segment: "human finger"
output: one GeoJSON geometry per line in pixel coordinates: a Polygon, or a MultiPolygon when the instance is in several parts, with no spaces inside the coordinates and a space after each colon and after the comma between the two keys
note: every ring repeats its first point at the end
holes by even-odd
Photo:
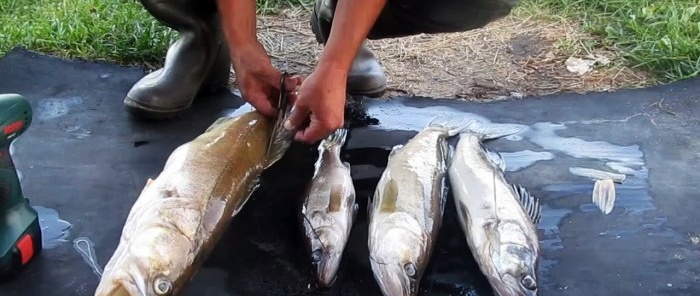
{"type": "Polygon", "coordinates": [[[277,116],[278,111],[276,107],[274,106],[269,98],[262,93],[256,92],[257,93],[250,94],[246,100],[249,103],[259,112],[264,115],[269,117],[273,117],[277,116]]]}
{"type": "Polygon", "coordinates": [[[295,104],[292,109],[288,118],[284,124],[285,129],[290,130],[296,130],[302,128],[304,123],[308,117],[310,113],[310,109],[303,104],[295,104]]]}
{"type": "Polygon", "coordinates": [[[308,127],[298,130],[295,136],[295,140],[300,142],[313,143],[329,135],[334,129],[321,122],[312,119],[308,127]]]}

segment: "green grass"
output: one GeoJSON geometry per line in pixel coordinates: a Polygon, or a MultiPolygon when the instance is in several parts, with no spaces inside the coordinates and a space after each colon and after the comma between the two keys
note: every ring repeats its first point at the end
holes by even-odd
{"type": "Polygon", "coordinates": [[[589,32],[601,37],[597,45],[613,48],[622,54],[633,67],[640,67],[655,74],[661,82],[672,82],[700,75],[700,3],[696,0],[526,0],[522,4],[524,11],[534,11],[538,9],[556,10],[558,15],[581,21],[584,29],[589,32]]]}
{"type": "MultiPolygon", "coordinates": [[[[0,0],[0,56],[4,55],[13,48],[20,46],[29,49],[65,57],[112,61],[124,64],[161,64],[168,46],[177,36],[176,32],[162,25],[146,12],[138,0],[0,0]]],[[[276,13],[280,7],[290,5],[303,5],[309,7],[310,0],[257,0],[258,13],[276,13]]]]}
{"type": "Polygon", "coordinates": [[[122,63],[148,63],[160,60],[169,43],[175,37],[175,33],[161,25],[151,17],[137,1],[129,0],[0,0],[0,54],[3,55],[14,47],[19,46],[38,51],[66,57],[116,61],[122,63]]]}

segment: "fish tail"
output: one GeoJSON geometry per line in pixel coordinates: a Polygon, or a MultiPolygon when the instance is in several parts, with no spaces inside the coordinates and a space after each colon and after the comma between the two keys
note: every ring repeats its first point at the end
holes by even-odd
{"type": "Polygon", "coordinates": [[[487,122],[483,122],[476,118],[471,116],[457,117],[448,117],[441,115],[439,115],[429,123],[430,127],[442,129],[448,134],[448,137],[452,137],[457,135],[466,133],[474,135],[482,141],[495,139],[521,132],[520,126],[509,124],[496,124],[487,122]]]}
{"type": "Polygon", "coordinates": [[[332,146],[342,147],[345,143],[347,138],[348,130],[349,129],[343,128],[339,128],[322,141],[321,145],[322,145],[326,148],[328,148],[332,146]]]}
{"type": "Polygon", "coordinates": [[[475,120],[472,118],[466,117],[458,117],[456,118],[452,117],[448,117],[441,115],[439,115],[432,120],[431,120],[428,126],[433,128],[437,128],[443,130],[447,133],[450,138],[460,133],[465,130],[468,130],[471,126],[475,124],[475,120]]]}
{"type": "Polygon", "coordinates": [[[476,137],[481,141],[485,141],[492,140],[500,138],[519,133],[523,130],[520,126],[512,124],[500,124],[485,122],[483,122],[476,120],[471,119],[469,124],[460,130],[459,131],[460,134],[470,134],[476,137]]]}

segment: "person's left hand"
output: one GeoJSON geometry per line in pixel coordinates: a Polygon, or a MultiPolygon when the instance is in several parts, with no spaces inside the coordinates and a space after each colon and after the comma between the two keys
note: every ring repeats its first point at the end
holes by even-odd
{"type": "Polygon", "coordinates": [[[346,71],[325,67],[320,67],[303,80],[300,87],[291,113],[288,119],[285,123],[285,128],[289,130],[297,130],[294,136],[295,140],[308,143],[312,143],[326,137],[332,133],[337,129],[342,127],[344,123],[344,110],[346,98],[346,91],[347,75],[346,71]]]}

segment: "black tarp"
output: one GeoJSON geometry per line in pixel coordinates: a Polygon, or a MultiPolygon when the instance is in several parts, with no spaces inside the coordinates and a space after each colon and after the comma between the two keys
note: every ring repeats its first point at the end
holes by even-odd
{"type": "MultiPolygon", "coordinates": [[[[282,161],[263,176],[264,185],[239,214],[209,260],[183,294],[192,295],[379,295],[369,267],[366,240],[366,200],[371,194],[391,146],[405,142],[437,114],[480,116],[494,123],[518,124],[528,129],[517,136],[495,140],[485,145],[505,157],[509,180],[520,184],[542,200],[544,217],[539,227],[542,247],[541,295],[700,295],[700,223],[697,219],[700,200],[697,183],[700,160],[699,129],[700,80],[690,80],[664,86],[608,93],[566,94],[487,103],[425,98],[396,98],[388,101],[364,100],[370,115],[380,120],[379,125],[351,130],[343,157],[352,164],[361,209],[344,257],[338,281],[330,291],[315,289],[301,239],[298,208],[305,183],[311,175],[314,147],[295,144],[282,161]],[[610,215],[603,215],[591,205],[592,180],[571,174],[572,167],[625,171],[628,179],[617,187],[618,203],[610,215]]],[[[121,67],[112,64],[61,60],[17,49],[0,60],[0,93],[20,93],[30,100],[35,112],[32,126],[14,145],[14,157],[20,171],[25,195],[42,211],[44,230],[55,236],[58,223],[46,213],[51,210],[73,226],[62,239],[54,239],[17,279],[0,285],[0,295],[92,295],[99,279],[72,244],[76,238],[87,238],[93,243],[98,265],[103,267],[116,247],[126,215],[148,177],[155,177],[174,148],[198,135],[218,117],[231,112],[242,104],[241,99],[226,91],[198,98],[191,112],[175,120],[160,122],[136,121],[123,110],[122,99],[133,83],[145,74],[141,69],[121,67]]],[[[449,195],[443,229],[421,286],[422,295],[490,295],[490,288],[470,256],[449,195]]]]}

